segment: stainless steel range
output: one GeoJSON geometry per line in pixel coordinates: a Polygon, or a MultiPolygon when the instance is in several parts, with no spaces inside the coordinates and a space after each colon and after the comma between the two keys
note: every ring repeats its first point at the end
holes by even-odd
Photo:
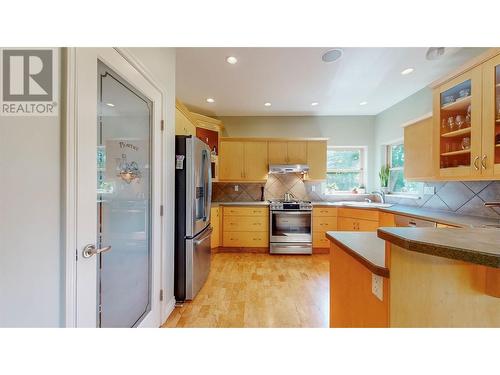
{"type": "Polygon", "coordinates": [[[270,254],[312,254],[312,205],[310,201],[288,200],[275,200],[270,202],[270,254]]]}

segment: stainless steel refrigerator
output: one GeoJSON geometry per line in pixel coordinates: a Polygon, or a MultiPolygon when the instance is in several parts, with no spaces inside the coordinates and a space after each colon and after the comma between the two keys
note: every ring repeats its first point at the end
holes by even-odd
{"type": "Polygon", "coordinates": [[[212,230],[210,223],[210,214],[212,185],[210,147],[194,136],[176,136],[175,211],[175,278],[174,287],[176,300],[180,302],[193,299],[204,284],[210,271],[211,253],[210,239],[212,230]]]}

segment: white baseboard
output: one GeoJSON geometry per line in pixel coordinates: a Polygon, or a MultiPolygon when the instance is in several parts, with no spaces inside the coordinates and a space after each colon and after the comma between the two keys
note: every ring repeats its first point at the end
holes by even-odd
{"type": "Polygon", "coordinates": [[[175,297],[173,297],[168,301],[166,302],[165,311],[165,312],[162,324],[166,321],[175,308],[175,302],[176,304],[175,297]]]}

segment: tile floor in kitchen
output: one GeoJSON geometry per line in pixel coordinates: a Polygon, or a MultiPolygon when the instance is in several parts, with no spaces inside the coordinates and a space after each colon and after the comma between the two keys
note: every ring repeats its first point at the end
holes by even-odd
{"type": "Polygon", "coordinates": [[[206,283],[193,302],[187,302],[181,307],[176,307],[162,327],[328,327],[329,317],[329,255],[296,256],[292,255],[277,255],[246,253],[218,253],[213,255],[210,275],[206,283]]]}

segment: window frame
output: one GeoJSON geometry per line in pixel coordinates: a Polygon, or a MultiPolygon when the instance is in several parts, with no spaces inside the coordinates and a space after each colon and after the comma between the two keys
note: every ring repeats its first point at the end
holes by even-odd
{"type": "MultiPolygon", "coordinates": [[[[404,162],[402,167],[392,167],[392,147],[402,145],[403,147],[403,153],[404,151],[404,139],[400,139],[385,145],[386,163],[389,167],[389,172],[396,171],[403,171],[403,178],[405,182],[409,182],[404,177],[404,162]]],[[[422,195],[421,192],[411,191],[395,191],[390,189],[388,194],[394,195],[414,197],[419,197],[422,195]]],[[[392,186],[391,185],[391,173],[389,173],[389,176],[388,187],[392,186]]]]}
{"type": "MultiPolygon", "coordinates": [[[[360,173],[360,186],[362,185],[366,187],[366,152],[367,154],[366,146],[327,146],[327,158],[326,175],[333,173],[360,173]],[[328,151],[352,151],[357,149],[360,153],[360,158],[359,162],[360,168],[340,168],[328,169],[328,151]]],[[[330,191],[326,187],[326,195],[330,195],[352,193],[352,189],[350,190],[338,190],[330,191]]]]}

